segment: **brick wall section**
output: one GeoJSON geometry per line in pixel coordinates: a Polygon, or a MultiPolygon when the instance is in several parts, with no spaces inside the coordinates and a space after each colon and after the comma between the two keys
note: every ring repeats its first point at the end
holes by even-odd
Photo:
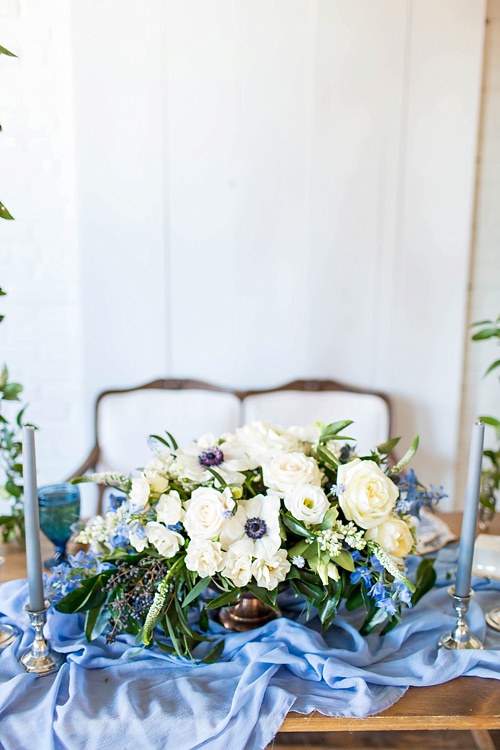
{"type": "Polygon", "coordinates": [[[37,440],[38,449],[39,481],[43,483],[61,480],[77,463],[88,446],[88,437],[82,434],[82,397],[78,283],[79,272],[75,230],[75,218],[71,35],[69,5],[65,0],[54,0],[50,3],[37,0],[4,0],[0,5],[1,44],[18,54],[18,59],[1,56],[0,61],[1,90],[0,119],[3,129],[0,139],[0,184],[1,198],[15,217],[15,222],[0,222],[0,283],[9,293],[1,302],[6,318],[0,329],[0,363],[8,362],[12,377],[25,383],[25,398],[30,404],[28,415],[40,428],[37,440]]]}
{"type": "MultiPolygon", "coordinates": [[[[481,120],[478,149],[475,218],[473,231],[468,311],[469,322],[496,317],[500,312],[500,0],[488,0],[487,12],[481,120]]],[[[459,441],[459,462],[455,495],[458,507],[462,507],[466,476],[471,426],[477,415],[484,414],[500,417],[500,386],[495,374],[483,379],[484,371],[500,353],[494,342],[470,343],[470,331],[466,331],[467,341],[465,353],[461,426],[459,441]]],[[[491,445],[494,441],[493,431],[487,427],[486,441],[491,445]]]]}

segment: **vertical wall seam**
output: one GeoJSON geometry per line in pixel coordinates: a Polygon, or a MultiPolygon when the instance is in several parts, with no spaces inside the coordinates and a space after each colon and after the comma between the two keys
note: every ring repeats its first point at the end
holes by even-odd
{"type": "Polygon", "coordinates": [[[162,267],[164,296],[164,304],[163,308],[165,337],[163,361],[164,376],[172,376],[174,372],[173,319],[172,293],[173,289],[172,276],[172,248],[170,226],[170,193],[169,170],[169,110],[168,106],[169,82],[168,53],[168,2],[160,1],[159,5],[160,13],[160,59],[162,68],[160,76],[161,92],[160,90],[161,102],[160,112],[161,154],[162,161],[161,172],[161,187],[163,263],[162,267]]]}
{"type": "Polygon", "coordinates": [[[472,426],[471,421],[472,401],[467,383],[469,356],[472,344],[470,337],[471,333],[469,327],[473,307],[474,287],[474,273],[478,249],[477,225],[479,208],[481,197],[481,171],[483,166],[481,156],[484,145],[484,133],[487,92],[486,88],[488,68],[487,44],[488,40],[488,1],[484,6],[483,47],[483,63],[481,71],[481,80],[478,87],[480,101],[476,126],[476,167],[474,171],[474,189],[468,263],[466,300],[464,314],[464,325],[460,396],[460,404],[455,453],[456,457],[454,474],[455,478],[454,497],[460,497],[465,481],[465,472],[467,443],[469,432],[472,426]]]}
{"type": "Polygon", "coordinates": [[[399,271],[402,266],[401,260],[402,254],[402,241],[404,234],[405,215],[408,139],[409,114],[410,106],[410,90],[412,43],[413,0],[407,0],[406,7],[404,55],[402,86],[400,136],[398,160],[399,164],[398,169],[394,239],[391,275],[391,288],[395,302],[395,315],[397,315],[400,308],[400,293],[401,285],[398,285],[399,271]]]}

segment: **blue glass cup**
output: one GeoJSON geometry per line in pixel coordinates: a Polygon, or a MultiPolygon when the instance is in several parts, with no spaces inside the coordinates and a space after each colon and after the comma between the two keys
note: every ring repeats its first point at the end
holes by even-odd
{"type": "Polygon", "coordinates": [[[49,570],[67,560],[66,546],[73,532],[73,526],[80,518],[80,492],[78,487],[69,483],[63,483],[40,487],[38,493],[40,526],[42,530],[55,547],[55,555],[44,562],[45,567],[49,570]]]}

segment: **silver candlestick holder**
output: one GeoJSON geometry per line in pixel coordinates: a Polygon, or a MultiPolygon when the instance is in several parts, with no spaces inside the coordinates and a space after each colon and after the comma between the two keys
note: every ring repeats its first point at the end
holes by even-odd
{"type": "Polygon", "coordinates": [[[17,629],[12,626],[8,625],[0,625],[0,649],[4,648],[11,644],[15,639],[19,633],[17,629]]]}
{"type": "MultiPolygon", "coordinates": [[[[4,648],[11,644],[15,639],[19,633],[17,629],[10,625],[0,625],[0,649],[4,648]]],[[[0,556],[0,569],[6,559],[0,556]]]]}
{"type": "Polygon", "coordinates": [[[474,634],[470,633],[465,617],[469,607],[470,602],[474,595],[474,591],[470,588],[468,596],[463,597],[455,595],[455,586],[448,587],[448,594],[453,598],[453,606],[457,614],[457,621],[454,628],[450,633],[441,635],[438,642],[438,647],[450,650],[467,649],[483,649],[483,644],[474,634]]]}
{"type": "Polygon", "coordinates": [[[495,630],[500,631],[500,607],[495,607],[485,614],[485,619],[488,625],[495,630]]]}
{"type": "Polygon", "coordinates": [[[27,604],[24,608],[29,617],[31,625],[35,632],[35,636],[32,646],[20,658],[20,663],[27,672],[43,676],[56,672],[65,661],[65,656],[51,648],[49,642],[43,635],[43,629],[46,623],[49,602],[45,600],[45,608],[38,611],[31,610],[27,604]]]}

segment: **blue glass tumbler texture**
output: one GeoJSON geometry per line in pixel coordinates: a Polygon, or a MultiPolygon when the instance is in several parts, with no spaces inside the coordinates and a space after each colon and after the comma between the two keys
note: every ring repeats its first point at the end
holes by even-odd
{"type": "Polygon", "coordinates": [[[71,536],[74,524],[80,519],[80,492],[78,487],[69,483],[62,483],[41,487],[38,492],[40,525],[43,532],[55,546],[56,550],[55,555],[45,562],[45,567],[49,569],[67,560],[66,545],[71,536]]]}

